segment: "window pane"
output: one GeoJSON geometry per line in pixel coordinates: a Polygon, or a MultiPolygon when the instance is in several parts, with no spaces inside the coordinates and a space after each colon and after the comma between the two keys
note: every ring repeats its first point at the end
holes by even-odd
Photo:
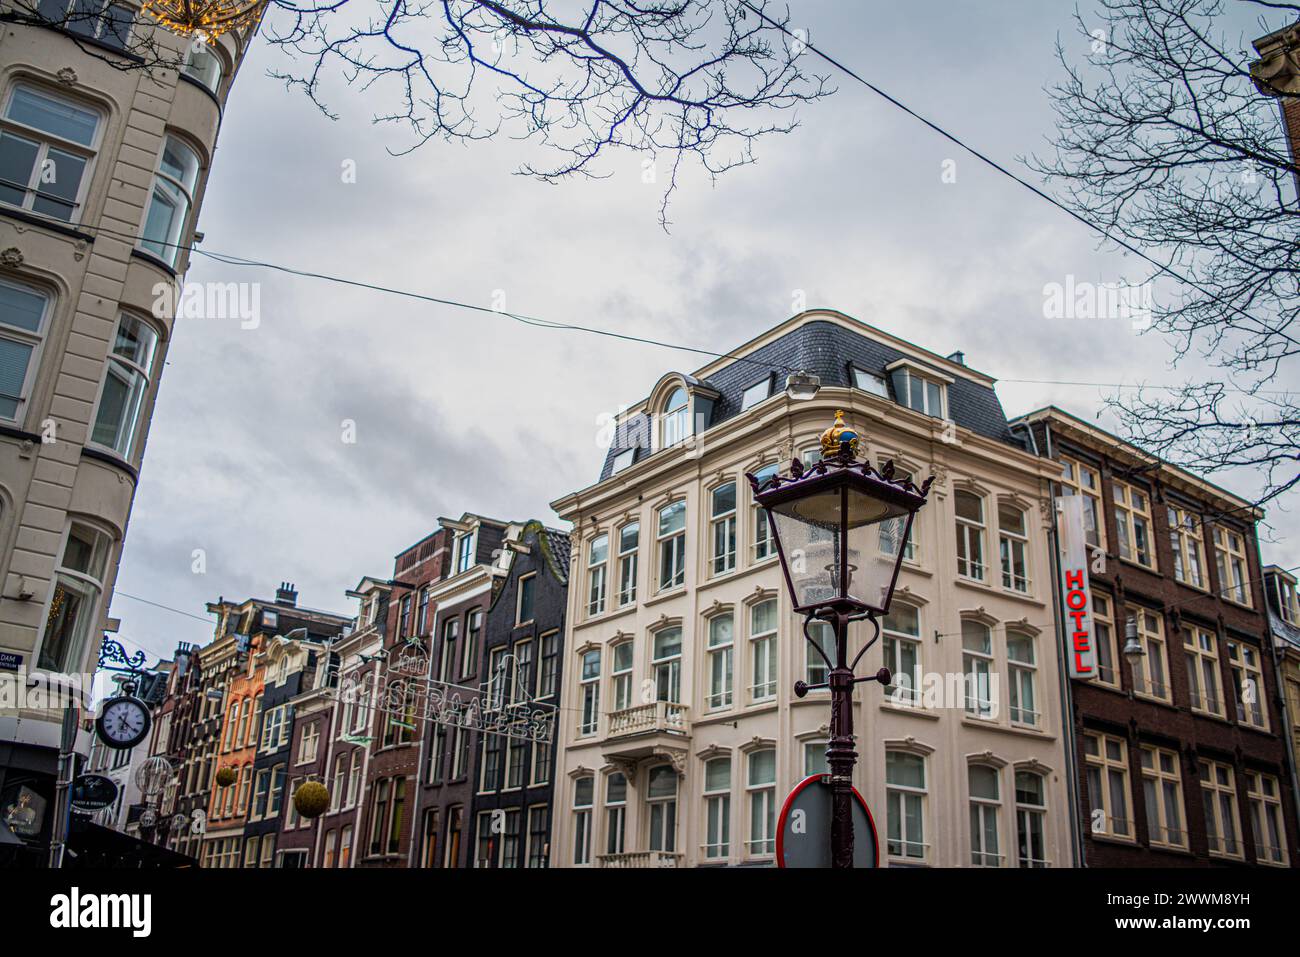
{"type": "Polygon", "coordinates": [[[0,338],[0,416],[12,419],[16,417],[29,363],[33,350],[33,346],[0,338]]]}
{"type": "Polygon", "coordinates": [[[664,536],[683,530],[685,526],[685,513],[686,505],[685,501],[679,501],[663,508],[659,513],[659,535],[664,536]]]}
{"type": "Polygon", "coordinates": [[[19,87],[14,92],[7,115],[9,119],[85,146],[90,146],[94,141],[98,118],[96,113],[25,87],[19,87]]]}
{"type": "Polygon", "coordinates": [[[748,763],[748,782],[750,786],[760,786],[774,784],[776,779],[776,755],[774,750],[761,750],[750,755],[748,763]]]}
{"type": "Polygon", "coordinates": [[[0,323],[32,333],[39,333],[46,302],[45,297],[31,290],[5,283],[0,283],[0,323]]]}
{"type": "Polygon", "coordinates": [[[32,177],[40,147],[39,143],[5,132],[0,134],[0,200],[15,205],[23,205],[26,195],[26,188],[31,183],[32,177]]]}

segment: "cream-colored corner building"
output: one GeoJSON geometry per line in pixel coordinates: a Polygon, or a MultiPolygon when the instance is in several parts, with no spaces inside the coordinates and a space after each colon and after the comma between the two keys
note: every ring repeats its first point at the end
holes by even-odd
{"type": "MultiPolygon", "coordinates": [[[[140,16],[130,0],[67,20],[63,27],[17,22],[15,0],[5,0],[0,25],[0,582],[0,678],[16,670],[80,673],[94,670],[129,516],[157,389],[171,334],[179,279],[189,264],[184,247],[192,241],[225,101],[251,36],[228,34],[211,47],[196,47],[140,16]],[[146,40],[170,53],[153,53],[181,67],[141,69],[130,53],[146,40]]],[[[47,801],[59,738],[59,713],[8,709],[0,712],[0,805],[25,787],[47,801]]],[[[67,0],[39,0],[38,10],[50,21],[90,7],[67,0]]]]}
{"type": "MultiPolygon", "coordinates": [[[[745,473],[787,467],[792,457],[815,458],[820,435],[841,408],[863,438],[864,456],[936,482],[916,523],[882,641],[865,654],[859,675],[890,666],[895,685],[858,684],[853,712],[859,757],[855,783],[874,813],[882,866],[1071,866],[1072,859],[1058,659],[1047,542],[1050,513],[1038,493],[1053,464],[1029,454],[1009,428],[990,378],[966,366],[960,353],[941,357],[835,311],[811,311],[794,317],[692,374],[667,373],[646,398],[624,413],[599,482],[552,504],[575,527],[551,866],[637,867],[772,864],[776,817],[790,789],[808,774],[823,772],[829,717],[827,692],[793,695],[795,680],[825,680],[795,615],[761,513],[755,510],[745,473]],[[811,401],[792,401],[785,393],[785,376],[800,370],[820,375],[821,389],[811,401]]],[[[866,623],[853,625],[855,650],[870,631],[866,623]]]]}

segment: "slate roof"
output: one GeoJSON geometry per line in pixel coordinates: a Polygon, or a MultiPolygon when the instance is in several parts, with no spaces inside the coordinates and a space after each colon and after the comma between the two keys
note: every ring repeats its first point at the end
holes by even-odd
{"type": "MultiPolygon", "coordinates": [[[[909,356],[887,344],[823,319],[813,319],[796,327],[774,341],[726,365],[702,381],[720,394],[707,427],[712,427],[740,413],[743,392],[767,375],[773,378],[773,394],[784,387],[785,377],[792,368],[818,375],[823,386],[842,387],[852,386],[850,366],[885,378],[891,399],[898,401],[885,366],[909,356]]],[[[991,387],[959,376],[948,387],[948,412],[957,425],[983,436],[1025,449],[1024,441],[1012,432],[997,395],[991,387]]],[[[650,418],[643,413],[628,418],[618,431],[606,457],[599,479],[610,478],[614,457],[630,448],[637,448],[633,461],[639,461],[650,454],[650,418]]]]}

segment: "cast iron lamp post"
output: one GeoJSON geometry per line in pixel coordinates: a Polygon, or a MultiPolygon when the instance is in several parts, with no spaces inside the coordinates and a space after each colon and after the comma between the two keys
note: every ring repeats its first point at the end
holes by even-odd
{"type": "Polygon", "coordinates": [[[857,459],[859,441],[856,433],[845,425],[842,411],[837,411],[835,422],[821,437],[823,460],[806,468],[798,458],[792,460],[788,476],[776,475],[761,483],[748,473],[757,504],[765,510],[795,611],[805,616],[803,631],[829,667],[829,680],[823,684],[795,683],[795,694],[802,698],[810,689],[829,687],[831,694],[830,740],[826,752],[832,787],[832,861],[835,868],[853,867],[852,774],[857,757],[853,742],[852,687],[859,681],[890,682],[888,668],[857,678],[853,669],[880,635],[879,617],[887,613],[914,515],[925,503],[932,477],[918,487],[907,479],[895,479],[892,460],[878,470],[857,459]],[[848,660],[848,624],[865,618],[875,626],[875,635],[849,664],[848,660]],[[809,625],[818,619],[834,626],[836,659],[832,662],[809,633],[809,625]]]}

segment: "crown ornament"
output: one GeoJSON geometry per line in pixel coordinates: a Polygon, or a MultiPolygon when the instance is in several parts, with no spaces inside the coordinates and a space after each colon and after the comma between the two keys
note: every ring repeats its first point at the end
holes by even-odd
{"type": "Polygon", "coordinates": [[[820,441],[822,453],[824,458],[835,456],[846,456],[856,458],[859,452],[860,442],[857,432],[844,422],[844,410],[836,410],[834,424],[822,434],[820,441]]]}

